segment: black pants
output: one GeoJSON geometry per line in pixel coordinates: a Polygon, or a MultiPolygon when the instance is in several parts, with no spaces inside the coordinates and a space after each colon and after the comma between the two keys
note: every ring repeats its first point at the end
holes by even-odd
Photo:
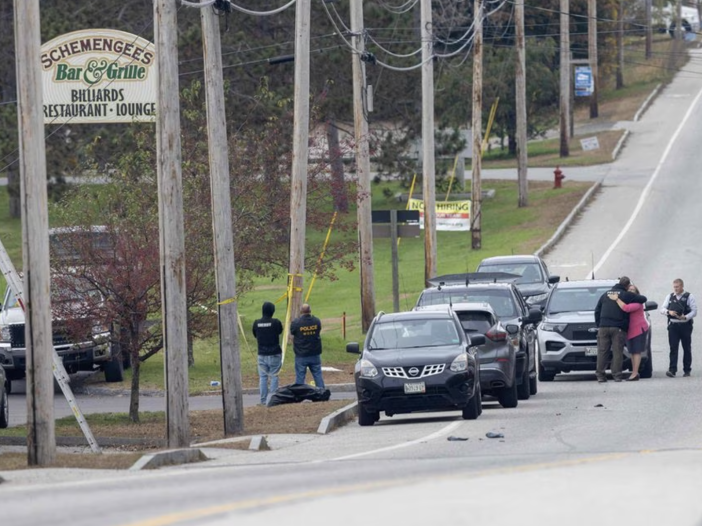
{"type": "Polygon", "coordinates": [[[683,350],[683,372],[690,372],[692,359],[691,347],[692,321],[682,323],[670,323],[668,326],[668,331],[670,351],[670,361],[669,370],[674,373],[677,371],[679,344],[682,344],[683,350]]]}

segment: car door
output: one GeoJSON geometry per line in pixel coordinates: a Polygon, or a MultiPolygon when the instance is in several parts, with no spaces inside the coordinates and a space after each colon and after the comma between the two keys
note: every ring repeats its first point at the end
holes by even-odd
{"type": "MultiPolygon", "coordinates": [[[[536,329],[535,324],[522,321],[521,326],[523,340],[525,342],[528,355],[529,365],[529,371],[536,371],[536,359],[535,355],[536,329]]],[[[529,315],[529,308],[521,294],[512,291],[521,313],[521,320],[526,320],[529,315]]]]}

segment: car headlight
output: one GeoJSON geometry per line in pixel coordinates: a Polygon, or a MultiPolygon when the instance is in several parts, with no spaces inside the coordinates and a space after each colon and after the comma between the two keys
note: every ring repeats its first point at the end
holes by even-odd
{"type": "Polygon", "coordinates": [[[7,341],[7,342],[11,341],[11,334],[10,327],[8,326],[3,326],[1,327],[0,328],[0,341],[7,341]]]}
{"type": "Polygon", "coordinates": [[[373,378],[378,376],[378,370],[373,363],[366,359],[362,359],[360,363],[360,376],[366,378],[373,378]]]}
{"type": "Polygon", "coordinates": [[[549,323],[545,322],[541,324],[540,328],[545,331],[557,332],[560,333],[564,332],[567,326],[567,324],[549,323]]]}
{"type": "Polygon", "coordinates": [[[453,372],[459,372],[467,370],[468,363],[467,354],[461,354],[454,359],[450,366],[450,370],[453,372]]]}
{"type": "Polygon", "coordinates": [[[526,302],[531,305],[539,303],[547,299],[548,293],[541,293],[543,294],[532,295],[534,296],[529,296],[525,298],[526,302]]]}

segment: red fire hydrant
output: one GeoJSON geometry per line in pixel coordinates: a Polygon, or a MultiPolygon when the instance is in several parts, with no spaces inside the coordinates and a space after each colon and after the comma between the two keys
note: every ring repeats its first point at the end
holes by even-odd
{"type": "Polygon", "coordinates": [[[562,188],[562,181],[565,177],[565,176],[558,166],[557,166],[555,170],[554,171],[554,189],[557,189],[562,188]]]}

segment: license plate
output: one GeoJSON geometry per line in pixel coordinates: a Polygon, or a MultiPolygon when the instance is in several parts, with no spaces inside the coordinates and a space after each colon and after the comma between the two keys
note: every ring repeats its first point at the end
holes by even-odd
{"type": "Polygon", "coordinates": [[[597,356],[598,352],[597,351],[597,347],[587,347],[584,349],[585,355],[586,356],[597,356]]]}
{"type": "Polygon", "coordinates": [[[404,383],[404,390],[405,394],[424,393],[426,392],[425,384],[423,381],[418,383],[404,383]]]}

